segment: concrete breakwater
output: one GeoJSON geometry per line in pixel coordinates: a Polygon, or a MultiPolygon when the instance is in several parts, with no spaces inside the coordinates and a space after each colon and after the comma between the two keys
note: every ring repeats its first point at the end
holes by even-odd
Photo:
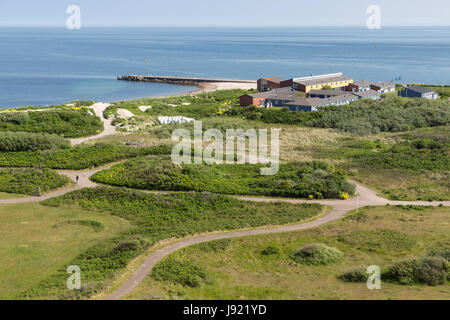
{"type": "Polygon", "coordinates": [[[228,79],[206,78],[185,77],[171,76],[157,76],[147,75],[149,76],[141,75],[127,75],[117,77],[118,80],[133,81],[153,82],[160,83],[165,83],[183,85],[195,85],[211,83],[237,83],[256,84],[256,80],[248,80],[228,79]]]}

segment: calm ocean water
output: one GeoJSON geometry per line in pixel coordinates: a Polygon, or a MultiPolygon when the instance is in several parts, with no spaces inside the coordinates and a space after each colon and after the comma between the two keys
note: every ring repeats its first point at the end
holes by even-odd
{"type": "Polygon", "coordinates": [[[275,75],[288,78],[319,73],[343,72],[357,79],[388,81],[400,76],[403,82],[450,84],[450,27],[435,27],[415,28],[385,28],[381,30],[370,30],[363,28],[275,28],[269,29],[229,28],[225,29],[217,28],[198,29],[194,28],[87,28],[77,31],[70,31],[63,28],[0,28],[0,108],[29,105],[51,105],[77,99],[84,100],[113,101],[141,97],[166,95],[188,91],[192,88],[161,84],[123,82],[115,80],[118,75],[133,74],[171,75],[251,79],[275,75]]]}

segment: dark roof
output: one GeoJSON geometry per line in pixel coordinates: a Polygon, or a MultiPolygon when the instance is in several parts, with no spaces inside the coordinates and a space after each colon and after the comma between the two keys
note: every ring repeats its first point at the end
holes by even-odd
{"type": "Polygon", "coordinates": [[[270,81],[276,83],[280,83],[286,80],[279,77],[264,77],[266,78],[262,78],[262,79],[270,81]]]}
{"type": "Polygon", "coordinates": [[[420,86],[410,86],[412,87],[407,87],[407,89],[418,93],[423,94],[434,92],[434,91],[428,88],[420,86]]]}
{"type": "Polygon", "coordinates": [[[383,88],[395,86],[395,84],[394,83],[386,82],[376,82],[372,84],[378,87],[383,88]]]}
{"type": "Polygon", "coordinates": [[[249,96],[253,98],[266,98],[272,93],[269,91],[265,92],[261,92],[255,93],[244,95],[242,96],[249,96]]]}
{"type": "Polygon", "coordinates": [[[377,91],[372,90],[368,90],[368,91],[357,92],[351,93],[361,98],[365,98],[374,96],[376,95],[381,96],[381,94],[377,91]]]}
{"type": "Polygon", "coordinates": [[[348,92],[336,90],[318,90],[314,89],[307,92],[308,95],[314,94],[315,95],[323,95],[336,96],[348,94],[348,92]]]}

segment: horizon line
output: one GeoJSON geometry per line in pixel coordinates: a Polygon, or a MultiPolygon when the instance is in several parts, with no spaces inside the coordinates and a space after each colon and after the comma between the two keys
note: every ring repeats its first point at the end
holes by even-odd
{"type": "MultiPolygon", "coordinates": [[[[340,27],[344,28],[347,27],[364,28],[368,27],[365,25],[299,25],[256,25],[252,26],[248,25],[232,25],[234,26],[226,25],[97,25],[88,24],[84,25],[83,24],[81,29],[86,28],[317,28],[336,27],[340,27]]],[[[49,25],[42,24],[34,25],[22,25],[10,24],[12,25],[4,24],[0,24],[0,28],[6,27],[29,28],[37,27],[60,28],[66,28],[66,25],[57,25],[53,24],[49,25]]],[[[381,27],[381,29],[385,28],[398,27],[450,27],[450,23],[449,25],[385,25],[381,27]]]]}

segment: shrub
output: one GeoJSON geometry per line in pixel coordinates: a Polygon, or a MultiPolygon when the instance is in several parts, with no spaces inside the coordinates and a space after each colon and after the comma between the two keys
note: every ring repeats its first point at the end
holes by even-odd
{"type": "Polygon", "coordinates": [[[69,146],[69,142],[60,136],[47,134],[38,133],[16,132],[0,132],[0,151],[12,152],[23,151],[32,151],[53,149],[57,149],[69,146]]]}
{"type": "Polygon", "coordinates": [[[65,186],[71,181],[68,177],[59,175],[59,174],[48,169],[43,169],[29,168],[25,169],[9,168],[0,168],[0,191],[4,192],[20,194],[33,195],[33,188],[40,188],[41,192],[45,192],[65,186]]]}
{"type": "Polygon", "coordinates": [[[201,267],[188,260],[177,259],[173,257],[170,257],[165,259],[161,262],[156,265],[152,271],[151,276],[155,279],[159,281],[166,281],[188,287],[199,287],[202,283],[207,282],[207,274],[205,270],[201,267]]]}
{"type": "Polygon", "coordinates": [[[366,269],[362,267],[361,267],[346,272],[340,276],[338,277],[344,281],[349,282],[366,282],[369,276],[370,275],[366,273],[366,269]]]}
{"type": "Polygon", "coordinates": [[[332,166],[322,162],[298,163],[281,164],[278,174],[271,176],[260,176],[261,165],[183,165],[179,166],[174,164],[170,160],[158,158],[159,159],[141,159],[131,160],[95,174],[92,178],[94,181],[110,185],[152,190],[185,191],[206,191],[225,194],[258,195],[307,198],[310,194],[317,198],[337,198],[342,194],[354,194],[356,186],[347,182],[345,174],[332,166]]]}
{"type": "Polygon", "coordinates": [[[331,263],[338,262],[342,259],[343,255],[341,251],[336,248],[327,246],[327,245],[320,243],[315,244],[309,244],[301,248],[296,250],[291,254],[291,258],[296,262],[301,264],[312,265],[323,265],[331,263]]]}
{"type": "Polygon", "coordinates": [[[128,158],[154,154],[156,155],[165,154],[170,154],[172,149],[170,145],[163,145],[152,147],[139,148],[105,143],[98,143],[94,145],[83,145],[63,149],[31,152],[0,152],[0,166],[7,167],[46,167],[54,169],[70,169],[74,170],[87,169],[93,166],[97,167],[102,165],[123,159],[128,158]]]}
{"type": "Polygon", "coordinates": [[[361,135],[370,134],[375,134],[381,132],[391,132],[408,131],[415,128],[445,125],[450,122],[450,103],[443,101],[432,101],[424,99],[417,99],[413,100],[396,97],[388,97],[382,102],[364,99],[353,102],[347,106],[334,106],[324,108],[321,117],[309,121],[308,125],[317,127],[328,128],[332,128],[361,135]]]}
{"type": "Polygon", "coordinates": [[[198,247],[201,251],[206,252],[220,252],[226,250],[229,246],[232,240],[228,239],[220,239],[222,240],[217,240],[209,242],[202,243],[198,245],[198,247]]]}
{"type": "Polygon", "coordinates": [[[276,246],[272,245],[269,245],[263,249],[261,253],[264,255],[278,255],[280,252],[280,248],[276,246]]]}
{"type": "Polygon", "coordinates": [[[23,132],[45,133],[61,135],[67,138],[74,138],[93,135],[104,130],[102,121],[94,115],[91,115],[87,109],[76,110],[68,109],[58,108],[54,110],[35,112],[12,112],[0,113],[0,131],[23,132]]]}
{"type": "Polygon", "coordinates": [[[419,283],[434,286],[446,283],[450,278],[450,267],[448,261],[441,257],[436,256],[434,257],[417,258],[403,261],[397,263],[391,267],[389,269],[386,275],[388,279],[404,284],[410,285],[419,283]]]}

